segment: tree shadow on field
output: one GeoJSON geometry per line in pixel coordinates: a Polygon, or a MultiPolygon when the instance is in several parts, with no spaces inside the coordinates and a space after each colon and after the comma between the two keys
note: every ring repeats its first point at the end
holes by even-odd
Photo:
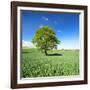
{"type": "Polygon", "coordinates": [[[47,54],[47,56],[63,56],[63,54],[54,53],[52,54],[47,54]]]}

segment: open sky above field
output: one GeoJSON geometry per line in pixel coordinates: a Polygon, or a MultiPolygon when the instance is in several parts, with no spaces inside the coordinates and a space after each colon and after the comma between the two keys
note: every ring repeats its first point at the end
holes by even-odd
{"type": "Polygon", "coordinates": [[[25,43],[30,44],[35,33],[37,29],[45,25],[47,25],[51,27],[55,32],[58,38],[59,39],[61,40],[61,44],[59,46],[58,44],[58,49],[79,49],[79,14],[73,13],[58,13],[52,12],[54,13],[48,12],[33,11],[27,10],[29,11],[23,10],[25,11],[21,11],[21,19],[22,33],[22,37],[23,43],[27,42],[25,43]]]}

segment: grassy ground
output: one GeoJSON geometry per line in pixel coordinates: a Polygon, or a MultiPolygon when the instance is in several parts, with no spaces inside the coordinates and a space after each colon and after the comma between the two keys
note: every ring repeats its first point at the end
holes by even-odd
{"type": "Polygon", "coordinates": [[[43,53],[40,51],[36,49],[23,49],[22,52],[21,70],[21,77],[27,78],[30,77],[30,78],[33,77],[42,77],[57,76],[63,76],[74,75],[78,75],[79,73],[79,50],[54,50],[48,51],[48,56],[47,56],[43,53]]]}

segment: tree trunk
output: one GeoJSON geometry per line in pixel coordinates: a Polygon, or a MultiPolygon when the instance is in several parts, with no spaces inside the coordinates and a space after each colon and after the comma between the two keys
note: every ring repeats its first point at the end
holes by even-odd
{"type": "Polygon", "coordinates": [[[47,57],[47,50],[45,50],[45,54],[47,57]]]}

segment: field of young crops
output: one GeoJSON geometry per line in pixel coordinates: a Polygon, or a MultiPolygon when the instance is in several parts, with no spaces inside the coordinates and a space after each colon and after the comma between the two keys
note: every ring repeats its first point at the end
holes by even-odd
{"type": "Polygon", "coordinates": [[[22,52],[21,67],[21,77],[27,78],[38,77],[43,77],[58,76],[63,76],[74,75],[78,75],[79,73],[79,50],[54,50],[48,51],[48,55],[47,56],[39,50],[37,49],[33,49],[25,48],[27,49],[23,49],[22,52]]]}

